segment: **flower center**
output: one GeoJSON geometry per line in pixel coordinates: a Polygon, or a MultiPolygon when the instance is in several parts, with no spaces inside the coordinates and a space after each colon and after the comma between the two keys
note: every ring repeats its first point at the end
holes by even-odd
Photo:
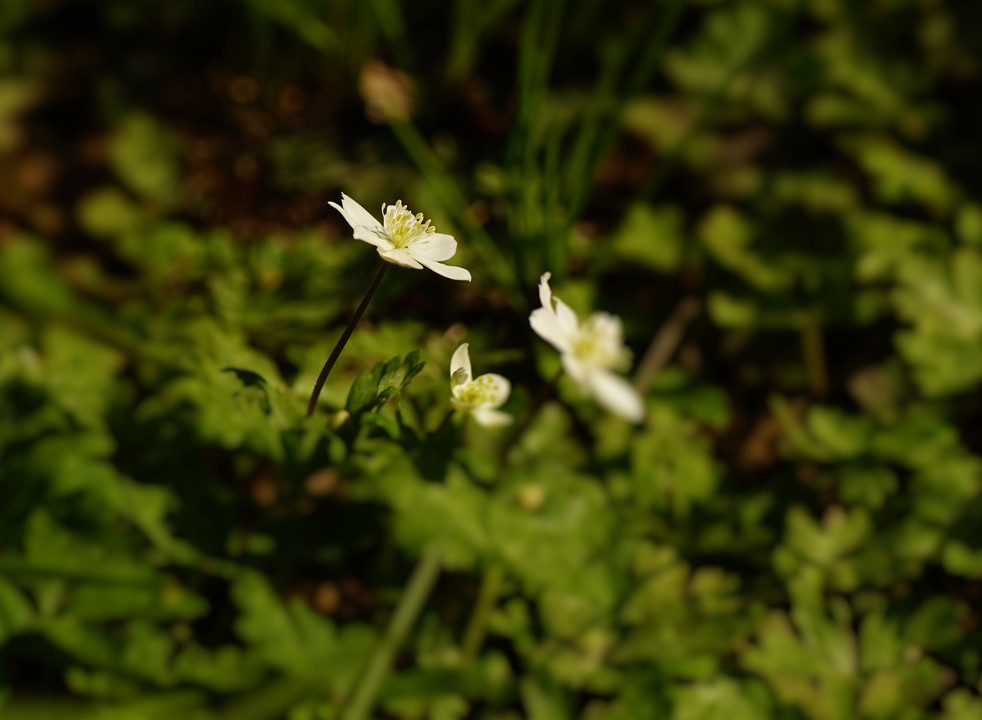
{"type": "Polygon", "coordinates": [[[405,248],[424,235],[434,233],[436,228],[431,227],[429,219],[424,222],[424,217],[421,213],[414,215],[399,199],[395,205],[382,204],[383,224],[386,235],[396,248],[405,248]]]}
{"type": "Polygon", "coordinates": [[[453,394],[458,401],[469,405],[478,406],[494,402],[500,393],[500,389],[494,379],[485,374],[454,388],[453,394]]]}
{"type": "Polygon", "coordinates": [[[595,313],[585,321],[572,341],[572,354],[586,364],[611,369],[624,369],[630,362],[630,351],[623,346],[622,328],[618,319],[606,313],[595,313]]]}

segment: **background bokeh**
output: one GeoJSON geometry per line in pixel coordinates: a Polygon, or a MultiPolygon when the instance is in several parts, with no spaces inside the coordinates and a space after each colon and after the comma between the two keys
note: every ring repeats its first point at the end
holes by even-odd
{"type": "Polygon", "coordinates": [[[144,0],[4,0],[0,5],[0,717],[12,720],[354,720],[359,717],[447,720],[982,719],[982,139],[982,4],[952,0],[144,0]],[[621,315],[648,417],[639,428],[603,412],[565,378],[549,393],[560,360],[527,326],[540,273],[550,270],[555,292],[582,315],[599,308],[621,315]],[[460,241],[453,263],[471,269],[473,283],[458,282],[393,267],[327,385],[316,417],[302,417],[316,375],[375,273],[379,259],[326,203],[346,192],[371,210],[400,198],[460,241]],[[466,340],[477,370],[511,377],[516,432],[486,430],[461,417],[449,420],[448,358],[466,340]],[[410,620],[369,692],[365,668],[393,632],[392,617],[410,620]]]}

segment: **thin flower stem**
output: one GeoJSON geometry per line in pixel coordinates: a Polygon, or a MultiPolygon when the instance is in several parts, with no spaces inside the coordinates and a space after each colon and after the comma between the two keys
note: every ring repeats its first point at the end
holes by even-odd
{"type": "Polygon", "coordinates": [[[335,346],[321,371],[314,388],[308,406],[306,416],[311,417],[316,409],[317,401],[324,385],[337,360],[379,286],[389,266],[388,262],[383,261],[382,265],[372,284],[361,302],[335,346]]]}
{"type": "Polygon", "coordinates": [[[505,570],[499,565],[495,564],[486,569],[483,576],[477,600],[464,633],[461,648],[461,664],[466,667],[478,654],[484,642],[488,623],[497,601],[501,585],[505,576],[505,570]]]}
{"type": "Polygon", "coordinates": [[[347,705],[341,715],[341,720],[363,720],[370,715],[380,687],[390,670],[393,659],[419,615],[440,573],[442,558],[441,546],[437,544],[426,551],[414,570],[403,594],[383,635],[379,641],[347,705]]]}
{"type": "Polygon", "coordinates": [[[652,381],[657,374],[669,361],[679,346],[688,327],[700,311],[700,301],[694,297],[687,297],[682,300],[669,318],[652,340],[635,373],[633,384],[636,390],[643,395],[650,386],[652,381]]]}
{"type": "Polygon", "coordinates": [[[824,338],[821,325],[819,319],[813,315],[809,315],[805,320],[800,330],[804,362],[810,389],[816,397],[823,397],[828,394],[829,384],[824,338]]]}

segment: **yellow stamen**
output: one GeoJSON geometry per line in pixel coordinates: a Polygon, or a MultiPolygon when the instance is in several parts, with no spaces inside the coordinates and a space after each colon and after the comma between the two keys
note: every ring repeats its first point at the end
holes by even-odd
{"type": "Polygon", "coordinates": [[[382,209],[384,229],[389,240],[398,248],[405,248],[426,234],[434,233],[435,229],[431,225],[429,220],[425,220],[421,212],[415,215],[398,199],[395,205],[387,205],[383,204],[382,209]]]}

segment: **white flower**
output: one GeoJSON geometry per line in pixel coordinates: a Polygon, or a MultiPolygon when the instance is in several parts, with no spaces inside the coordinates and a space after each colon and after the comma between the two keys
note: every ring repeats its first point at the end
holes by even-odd
{"type": "Polygon", "coordinates": [[[342,192],[342,204],[328,203],[338,210],[352,228],[354,238],[376,246],[379,254],[385,261],[415,269],[428,268],[436,273],[453,280],[471,280],[471,274],[464,268],[446,265],[441,262],[450,258],[456,253],[457,241],[449,234],[436,233],[429,220],[425,221],[422,214],[413,215],[400,199],[395,205],[382,205],[383,223],[378,222],[367,210],[342,192]]]}
{"type": "Polygon", "coordinates": [[[511,423],[512,419],[508,414],[497,410],[509,397],[511,386],[509,381],[501,375],[490,373],[473,378],[467,343],[463,343],[452,356],[450,369],[451,387],[451,403],[456,411],[469,411],[479,424],[490,427],[502,426],[511,423]]]}
{"type": "Polygon", "coordinates": [[[579,387],[607,409],[635,423],[643,419],[644,411],[642,401],[638,393],[626,380],[615,374],[612,370],[626,370],[630,362],[630,351],[623,345],[623,332],[620,319],[608,313],[596,312],[581,324],[574,311],[561,300],[553,297],[549,282],[551,274],[547,272],[540,277],[539,292],[542,307],[533,311],[529,318],[532,329],[542,338],[560,352],[564,369],[579,387]]]}

